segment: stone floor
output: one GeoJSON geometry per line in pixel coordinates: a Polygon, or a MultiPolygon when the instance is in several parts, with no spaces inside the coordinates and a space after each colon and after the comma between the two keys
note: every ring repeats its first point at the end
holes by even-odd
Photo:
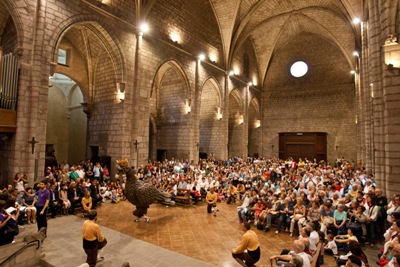
{"type": "MultiPolygon", "coordinates": [[[[133,222],[134,217],[132,213],[134,206],[127,202],[116,204],[105,203],[97,209],[98,213],[98,224],[102,226],[103,233],[108,238],[108,243],[101,255],[105,257],[105,261],[96,266],[120,266],[124,262],[128,262],[133,266],[215,266],[228,267],[239,266],[232,258],[230,252],[238,243],[243,233],[237,219],[236,206],[219,203],[219,211],[216,217],[206,213],[206,204],[193,205],[185,207],[181,206],[171,207],[155,204],[150,207],[148,214],[151,218],[150,223],[142,222],[133,222]]],[[[48,238],[44,242],[45,261],[55,266],[77,266],[85,261],[85,255],[81,245],[80,229],[84,219],[78,216],[62,216],[49,220],[48,238]]],[[[255,229],[261,245],[262,256],[257,266],[270,266],[269,257],[275,254],[279,254],[283,248],[291,248],[294,238],[289,237],[288,233],[275,234],[273,228],[267,233],[255,229]]],[[[377,250],[368,247],[364,250],[369,257],[371,266],[375,266],[377,250]]],[[[325,256],[325,266],[330,267],[336,266],[331,256],[325,256]]],[[[37,230],[34,225],[27,225],[25,231],[37,230]]]]}

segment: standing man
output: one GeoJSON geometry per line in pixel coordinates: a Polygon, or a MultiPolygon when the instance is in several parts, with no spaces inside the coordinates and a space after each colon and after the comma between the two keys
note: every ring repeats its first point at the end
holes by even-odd
{"type": "Polygon", "coordinates": [[[210,191],[208,191],[206,196],[207,208],[207,212],[209,213],[213,212],[213,215],[216,216],[216,212],[219,210],[216,208],[217,198],[217,194],[214,187],[210,187],[210,191]]]}
{"type": "Polygon", "coordinates": [[[93,169],[93,173],[94,179],[100,182],[100,184],[103,184],[103,178],[102,180],[103,176],[102,178],[103,168],[101,166],[100,162],[97,162],[93,169]]]}
{"type": "Polygon", "coordinates": [[[260,247],[257,235],[254,231],[250,230],[250,224],[244,221],[242,230],[245,232],[242,237],[240,242],[236,248],[232,250],[232,255],[235,260],[242,266],[252,266],[259,261],[260,257],[260,247]]]}
{"type": "Polygon", "coordinates": [[[103,235],[98,224],[96,223],[97,219],[97,213],[94,209],[87,214],[88,221],[87,219],[83,224],[82,229],[83,247],[87,256],[86,263],[91,267],[95,267],[97,262],[104,260],[104,256],[97,259],[98,254],[98,250],[102,249],[107,243],[106,239],[103,235]]]}
{"type": "MultiPolygon", "coordinates": [[[[47,209],[49,205],[50,199],[50,192],[44,184],[45,183],[41,182],[38,185],[39,190],[37,192],[37,201],[36,205],[37,211],[37,218],[36,218],[38,230],[39,232],[42,227],[47,227],[47,209]]],[[[47,230],[44,234],[46,235],[47,230]]]]}

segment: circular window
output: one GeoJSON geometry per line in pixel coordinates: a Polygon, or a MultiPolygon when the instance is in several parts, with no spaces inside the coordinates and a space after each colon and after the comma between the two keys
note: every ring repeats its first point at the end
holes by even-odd
{"type": "Polygon", "coordinates": [[[290,71],[291,75],[295,77],[300,77],[304,76],[307,72],[308,71],[308,67],[306,63],[302,61],[297,61],[291,66],[290,71]]]}

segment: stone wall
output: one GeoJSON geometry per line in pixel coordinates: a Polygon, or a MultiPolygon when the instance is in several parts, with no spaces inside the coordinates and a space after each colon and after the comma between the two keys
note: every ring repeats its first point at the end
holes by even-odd
{"type": "Polygon", "coordinates": [[[278,156],[279,138],[278,133],[283,132],[328,132],[328,162],[334,162],[337,156],[343,156],[351,160],[356,160],[356,147],[355,100],[355,93],[353,77],[350,73],[351,68],[344,57],[335,45],[310,35],[297,36],[296,40],[277,51],[271,62],[267,75],[263,98],[263,150],[263,155],[268,157],[278,156]],[[305,76],[298,78],[291,76],[289,70],[292,64],[298,60],[304,60],[308,65],[309,71],[305,76]],[[323,61],[313,52],[318,49],[325,57],[323,61]],[[272,145],[276,148],[272,152],[272,145]]]}
{"type": "MultiPolygon", "coordinates": [[[[87,147],[100,146],[100,155],[108,155],[113,158],[126,157],[136,163],[145,163],[149,155],[150,133],[154,133],[151,154],[155,155],[157,149],[166,149],[176,156],[197,160],[199,152],[215,153],[215,147],[222,158],[229,156],[259,153],[263,157],[277,156],[278,132],[320,131],[328,133],[328,160],[333,161],[337,155],[356,160],[357,152],[367,164],[367,170],[376,174],[387,192],[394,193],[396,178],[400,172],[397,129],[399,72],[387,70],[383,62],[382,45],[388,33],[398,33],[399,6],[391,6],[391,1],[365,2],[364,27],[353,26],[336,16],[331,22],[347,26],[330,30],[331,36],[321,37],[321,28],[306,29],[291,23],[284,27],[294,35],[285,34],[283,38],[276,37],[276,43],[263,47],[262,38],[255,42],[253,36],[246,36],[247,32],[240,20],[246,17],[246,3],[238,9],[238,19],[230,25],[216,19],[215,14],[222,11],[220,6],[209,1],[154,1],[151,10],[148,5],[139,10],[130,0],[112,1],[107,5],[95,0],[59,0],[37,1],[41,5],[36,8],[35,1],[5,0],[0,3],[1,45],[19,56],[21,64],[18,103],[18,132],[13,136],[0,144],[2,155],[0,163],[3,175],[10,177],[17,172],[28,172],[33,178],[35,157],[39,159],[39,169],[44,166],[45,144],[49,141],[46,131],[52,111],[47,109],[49,86],[50,62],[56,61],[57,47],[71,47],[71,65],[56,67],[56,72],[64,74],[76,81],[83,93],[84,110],[89,116],[87,147]],[[348,56],[357,46],[359,30],[362,34],[362,71],[355,76],[348,74],[356,62],[348,56]],[[301,58],[309,64],[309,74],[296,80],[287,73],[291,64],[301,58]],[[125,102],[117,100],[115,84],[119,82],[125,82],[125,102]],[[141,21],[149,22],[150,31],[140,36],[138,26],[141,21]],[[181,109],[186,99],[190,99],[191,113],[186,115],[181,109]],[[28,142],[33,136],[39,141],[34,155],[28,142]],[[220,122],[214,119],[216,105],[220,105],[223,116],[220,122]],[[166,108],[171,119],[168,123],[159,116],[166,108]],[[255,118],[262,120],[260,129],[252,128],[255,118]],[[250,104],[253,98],[258,99],[259,111],[250,104]],[[198,61],[199,53],[205,53],[206,61],[198,61]],[[228,76],[230,69],[237,70],[238,76],[228,76]],[[243,36],[228,33],[240,29],[243,36]],[[243,115],[243,125],[238,124],[238,115],[243,115]],[[174,136],[175,129],[185,136],[174,136]],[[149,122],[151,117],[154,124],[151,132],[149,122]],[[216,84],[210,85],[208,79],[213,79],[216,84]],[[356,81],[360,81],[360,88],[355,88],[356,81]],[[251,80],[257,87],[248,86],[251,80]],[[255,51],[264,58],[262,62],[255,51]],[[133,144],[138,140],[138,150],[133,144]],[[220,102],[216,101],[216,95],[220,96],[220,102]]],[[[307,17],[317,20],[318,11],[309,10],[307,17]]],[[[225,11],[232,15],[236,6],[232,5],[225,11]]],[[[281,25],[270,30],[277,35],[281,25]]],[[[277,20],[278,24],[285,19],[283,15],[277,20]]],[[[74,108],[71,114],[81,112],[74,108]]]]}

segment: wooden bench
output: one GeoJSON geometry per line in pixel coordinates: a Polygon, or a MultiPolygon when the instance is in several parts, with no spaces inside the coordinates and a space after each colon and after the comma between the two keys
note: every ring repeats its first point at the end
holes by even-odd
{"type": "Polygon", "coordinates": [[[312,258],[311,267],[317,267],[321,266],[319,264],[319,258],[321,254],[323,247],[323,243],[321,242],[319,242],[317,246],[317,249],[312,258]]]}
{"type": "Polygon", "coordinates": [[[185,205],[190,205],[190,194],[191,190],[185,189],[179,189],[178,187],[177,191],[177,195],[174,198],[175,202],[180,202],[184,204],[185,205]]]}

